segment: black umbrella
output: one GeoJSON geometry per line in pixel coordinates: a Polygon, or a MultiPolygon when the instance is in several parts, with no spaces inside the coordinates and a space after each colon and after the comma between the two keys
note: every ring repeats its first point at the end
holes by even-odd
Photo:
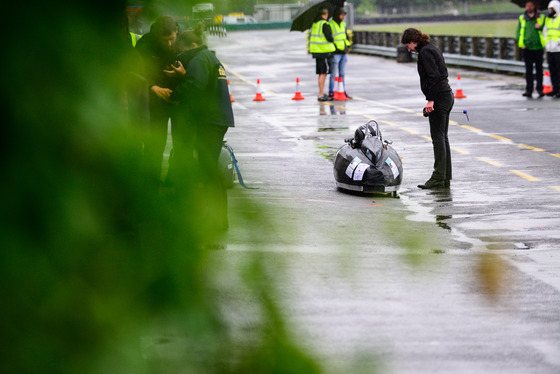
{"type": "MultiPolygon", "coordinates": [[[[534,1],[535,4],[537,9],[540,10],[547,10],[547,8],[549,1],[547,0],[542,0],[540,1],[534,1]]],[[[511,0],[511,2],[523,8],[524,8],[527,1],[528,0],[511,0]]]]}
{"type": "Polygon", "coordinates": [[[319,18],[319,12],[322,7],[327,7],[329,10],[329,17],[332,17],[334,10],[338,7],[343,7],[346,0],[311,0],[299,9],[292,22],[290,31],[305,31],[311,28],[312,24],[319,18]]]}

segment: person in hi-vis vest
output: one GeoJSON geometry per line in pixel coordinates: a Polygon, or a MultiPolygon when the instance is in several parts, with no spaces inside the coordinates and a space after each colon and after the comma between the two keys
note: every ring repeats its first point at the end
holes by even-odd
{"type": "Polygon", "coordinates": [[[333,33],[334,42],[336,49],[330,59],[330,63],[329,96],[333,98],[335,89],[335,76],[342,78],[343,86],[343,90],[348,98],[352,98],[346,93],[346,84],[344,79],[345,75],[346,66],[348,58],[348,52],[350,44],[347,32],[346,24],[344,21],[346,14],[345,8],[337,8],[330,23],[333,33]]]}
{"type": "Polygon", "coordinates": [[[518,45],[521,50],[525,65],[526,87],[523,96],[531,98],[533,91],[535,77],[536,79],[536,89],[539,98],[544,96],[543,91],[543,68],[544,46],[544,40],[541,32],[545,21],[545,14],[539,15],[535,2],[536,1],[530,0],[525,3],[525,12],[520,16],[516,32],[516,38],[518,45]],[[536,78],[533,74],[533,65],[535,68],[536,78]]]}
{"type": "Polygon", "coordinates": [[[543,31],[544,41],[550,73],[550,75],[552,86],[552,92],[546,95],[560,98],[560,1],[553,0],[548,4],[549,14],[545,22],[545,26],[543,31]]]}
{"type": "Polygon", "coordinates": [[[328,63],[331,53],[335,51],[334,39],[333,39],[331,26],[327,21],[329,15],[328,8],[324,7],[320,9],[318,20],[312,25],[309,41],[309,50],[316,62],[316,74],[318,74],[318,85],[319,89],[318,100],[323,101],[334,100],[324,93],[324,88],[327,74],[329,73],[329,68],[328,63]]]}

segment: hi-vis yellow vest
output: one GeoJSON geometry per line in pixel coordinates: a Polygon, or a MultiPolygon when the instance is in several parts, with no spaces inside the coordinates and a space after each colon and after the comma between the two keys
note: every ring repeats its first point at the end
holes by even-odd
{"type": "MultiPolygon", "coordinates": [[[[524,37],[526,26],[526,21],[523,13],[519,18],[520,26],[520,30],[518,44],[519,48],[521,48],[525,47],[524,37]]],[[[545,22],[545,15],[540,15],[536,20],[537,24],[543,26],[545,22]]],[[[544,37],[542,34],[541,30],[538,30],[541,41],[541,45],[544,47],[545,44],[544,37]]]]}
{"type": "Polygon", "coordinates": [[[323,25],[327,23],[324,19],[314,23],[312,27],[309,42],[309,53],[328,53],[336,51],[335,45],[327,40],[322,30],[323,25]]]}
{"type": "Polygon", "coordinates": [[[555,18],[551,18],[547,17],[546,22],[547,31],[546,36],[545,44],[547,44],[550,40],[551,39],[555,41],[555,42],[559,40],[560,38],[560,16],[556,16],[555,18]]]}
{"type": "Polygon", "coordinates": [[[344,50],[350,43],[347,38],[346,31],[346,23],[341,21],[340,25],[333,20],[331,20],[330,23],[333,33],[334,44],[338,50],[344,50]]]}
{"type": "Polygon", "coordinates": [[[131,44],[132,42],[133,47],[135,47],[137,42],[142,36],[143,35],[138,35],[134,33],[130,32],[131,44]]]}

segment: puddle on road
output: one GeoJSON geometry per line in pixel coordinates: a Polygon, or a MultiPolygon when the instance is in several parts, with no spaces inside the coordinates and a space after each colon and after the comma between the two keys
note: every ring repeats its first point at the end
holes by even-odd
{"type": "MultiPolygon", "coordinates": [[[[400,197],[407,210],[414,213],[405,217],[407,220],[415,222],[428,222],[433,223],[442,229],[448,231],[454,241],[464,243],[469,246],[463,249],[471,249],[476,251],[495,250],[528,250],[531,246],[526,243],[513,240],[511,236],[501,233],[491,236],[483,236],[479,238],[473,238],[453,227],[450,222],[453,218],[460,219],[466,217],[463,215],[439,215],[432,212],[437,211],[437,206],[423,205],[423,201],[417,200],[407,196],[406,194],[401,194],[400,197]]],[[[489,226],[489,222],[485,221],[470,220],[461,224],[462,229],[475,230],[486,230],[489,226]]],[[[433,202],[437,203],[453,201],[450,191],[432,191],[427,195],[434,198],[433,202]]],[[[513,222],[505,220],[497,227],[495,221],[492,225],[492,230],[510,230],[512,226],[516,226],[513,222]]],[[[524,222],[528,229],[535,226],[529,222],[524,222]]],[[[516,223],[518,226],[523,224],[516,223]]]]}
{"type": "Polygon", "coordinates": [[[519,84],[510,84],[508,85],[499,85],[487,87],[491,89],[507,90],[522,91],[524,90],[524,86],[519,84]]]}
{"type": "Polygon", "coordinates": [[[342,105],[320,103],[319,106],[319,114],[322,116],[326,116],[331,115],[329,116],[345,115],[346,113],[346,108],[342,105]]]}
{"type": "Polygon", "coordinates": [[[516,112],[533,111],[543,111],[550,110],[550,108],[546,107],[538,108],[533,107],[529,108],[518,108],[508,109],[511,110],[512,112],[516,112]]]}
{"type": "MultiPolygon", "coordinates": [[[[451,215],[437,215],[432,213],[433,207],[422,205],[420,201],[411,198],[404,194],[399,194],[403,203],[407,210],[408,210],[414,213],[405,217],[407,220],[415,222],[427,222],[436,224],[439,227],[449,232],[454,241],[465,243],[468,245],[468,249],[479,249],[486,248],[485,244],[481,241],[475,238],[471,238],[449,225],[449,221],[454,217],[451,215]]],[[[433,191],[431,196],[436,196],[436,201],[452,201],[452,197],[450,191],[433,191]]]]}

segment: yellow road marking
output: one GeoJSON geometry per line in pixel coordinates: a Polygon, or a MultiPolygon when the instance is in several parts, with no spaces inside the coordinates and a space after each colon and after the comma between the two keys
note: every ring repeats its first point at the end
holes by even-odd
{"type": "Polygon", "coordinates": [[[520,143],[519,142],[518,146],[535,151],[540,152],[544,151],[544,149],[535,147],[528,145],[520,143]]]}
{"type": "Polygon", "coordinates": [[[383,121],[385,120],[379,122],[392,126],[397,126],[397,124],[393,122],[387,121],[383,121]]]}
{"type": "Polygon", "coordinates": [[[540,179],[530,175],[517,170],[511,170],[509,171],[523,178],[533,182],[538,181],[540,181],[540,179]]]}
{"type": "Polygon", "coordinates": [[[555,157],[560,158],[560,154],[550,154],[555,157]]]}
{"type": "Polygon", "coordinates": [[[494,161],[493,161],[487,158],[481,157],[476,157],[477,159],[481,161],[489,164],[493,166],[502,166],[504,165],[498,162],[494,161]]]}
{"type": "Polygon", "coordinates": [[[483,132],[483,131],[484,130],[480,129],[467,125],[459,125],[462,127],[466,129],[474,131],[483,132]]]}
{"type": "Polygon", "coordinates": [[[450,124],[459,125],[459,123],[455,121],[451,120],[449,122],[450,124]]]}
{"type": "Polygon", "coordinates": [[[550,188],[555,190],[560,191],[560,187],[558,186],[547,186],[550,188]]]}
{"type": "MultiPolygon", "coordinates": [[[[256,87],[257,85],[256,81],[255,83],[254,83],[250,81],[245,77],[241,74],[229,68],[226,64],[222,63],[222,64],[226,70],[234,75],[243,81],[247,83],[256,87]]],[[[271,94],[276,94],[276,92],[270,90],[265,88],[262,88],[262,90],[271,94]]]]}
{"type": "Polygon", "coordinates": [[[403,130],[411,134],[416,135],[417,133],[418,132],[414,132],[416,131],[403,127],[399,127],[403,130]]]}
{"type": "Polygon", "coordinates": [[[432,138],[428,136],[422,135],[424,136],[420,136],[423,138],[431,142],[432,142],[432,138]]]}
{"type": "Polygon", "coordinates": [[[503,137],[498,135],[493,134],[489,134],[487,135],[498,140],[507,141],[511,141],[511,139],[503,137]]]}
{"type": "Polygon", "coordinates": [[[450,147],[450,149],[451,149],[461,154],[467,155],[465,154],[470,154],[470,152],[454,147],[450,147]]]}

